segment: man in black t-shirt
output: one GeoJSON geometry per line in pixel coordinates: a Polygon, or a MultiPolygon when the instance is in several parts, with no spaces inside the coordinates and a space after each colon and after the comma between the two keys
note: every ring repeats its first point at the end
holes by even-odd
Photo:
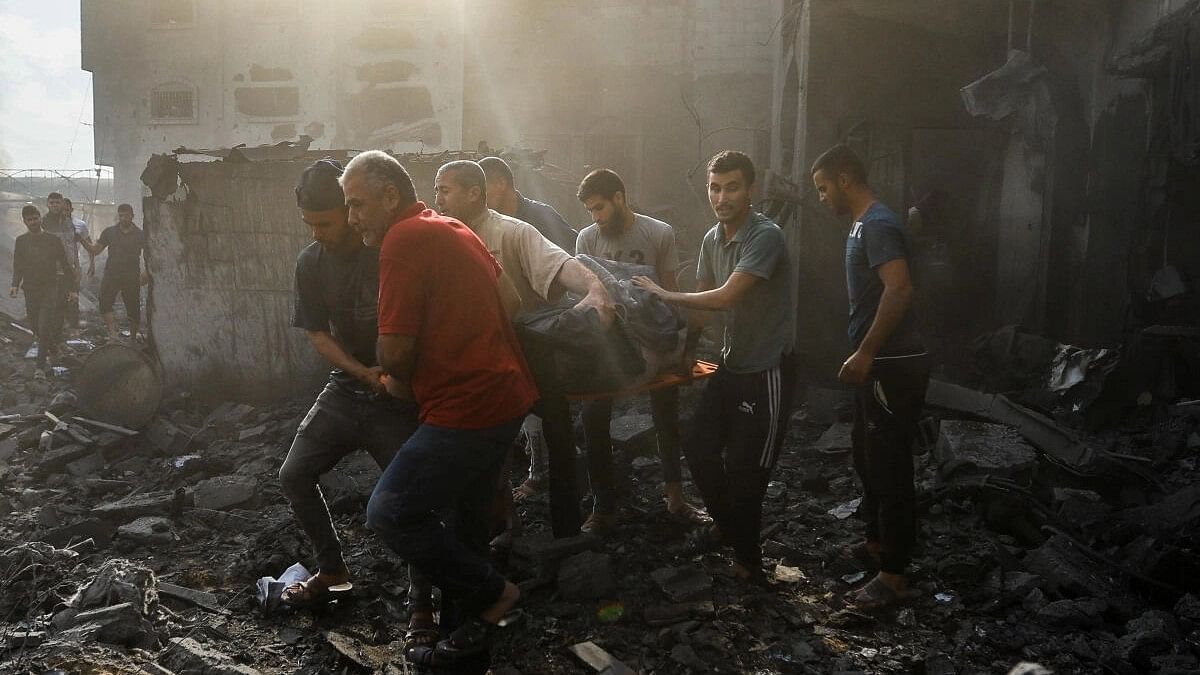
{"type": "Polygon", "coordinates": [[[292,325],[305,331],[315,350],[333,366],[330,379],[301,424],[279,474],[282,491],[291,504],[297,520],[313,544],[319,571],[309,579],[285,589],[283,600],[293,605],[313,605],[349,589],[350,572],[342,556],[341,546],[318,483],[320,476],[334,467],[343,457],[360,448],[366,450],[383,470],[417,425],[415,405],[387,395],[376,357],[378,276],[378,249],[364,246],[359,235],[349,227],[342,189],[338,181],[343,169],[335,161],[324,159],[305,169],[295,193],[302,218],[311,230],[314,241],[298,255],[295,271],[295,309],[292,325]]]}
{"type": "Polygon", "coordinates": [[[89,268],[89,275],[94,274],[94,258],[107,248],[109,252],[99,293],[99,308],[111,339],[118,339],[114,308],[114,303],[119,293],[122,299],[130,326],[130,336],[135,339],[139,333],[141,300],[140,287],[148,282],[149,278],[141,263],[146,247],[146,233],[133,223],[133,210],[130,204],[120,204],[118,208],[118,224],[106,228],[93,246],[83,243],[91,255],[92,262],[89,268]]]}

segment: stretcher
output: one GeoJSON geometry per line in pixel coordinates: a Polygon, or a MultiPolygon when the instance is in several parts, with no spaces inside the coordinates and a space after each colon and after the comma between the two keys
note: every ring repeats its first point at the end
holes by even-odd
{"type": "Polygon", "coordinates": [[[575,393],[568,393],[568,399],[572,401],[586,401],[604,399],[613,399],[636,395],[689,383],[709,378],[716,373],[718,366],[712,363],[698,360],[693,364],[691,380],[678,373],[664,373],[645,383],[637,386],[616,390],[597,392],[575,393]]]}

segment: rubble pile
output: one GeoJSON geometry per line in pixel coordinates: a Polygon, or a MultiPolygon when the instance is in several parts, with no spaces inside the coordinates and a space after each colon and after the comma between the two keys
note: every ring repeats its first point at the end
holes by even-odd
{"type": "MultiPolygon", "coordinates": [[[[911,579],[919,597],[895,609],[867,615],[845,607],[843,595],[870,575],[836,555],[862,534],[855,515],[859,493],[849,460],[847,392],[810,387],[806,404],[795,413],[783,458],[768,488],[763,535],[770,580],[765,588],[735,581],[721,556],[686,554],[686,529],[668,516],[661,497],[661,471],[644,401],[623,402],[613,423],[622,506],[620,529],[611,537],[550,538],[547,497],[534,497],[520,507],[525,529],[498,556],[525,594],[520,610],[502,631],[491,667],[496,674],[745,672],[766,673],[893,672],[939,674],[986,672],[1041,672],[1200,673],[1200,478],[1200,401],[1157,399],[1101,431],[1086,433],[1012,392],[980,392],[940,380],[932,385],[924,441],[916,450],[922,533],[911,579]]],[[[60,375],[35,380],[27,335],[4,317],[0,329],[0,553],[0,646],[5,672],[226,673],[407,672],[399,653],[407,620],[406,569],[364,526],[364,509],[378,471],[366,455],[351,456],[321,481],[354,575],[354,595],[321,611],[262,613],[256,595],[256,582],[311,559],[275,477],[309,399],[262,407],[230,402],[208,407],[179,392],[169,397],[144,429],[103,428],[82,414],[72,394],[71,371],[87,358],[84,346],[63,360],[60,375]]],[[[698,392],[688,388],[682,400],[687,411],[698,392]]]]}

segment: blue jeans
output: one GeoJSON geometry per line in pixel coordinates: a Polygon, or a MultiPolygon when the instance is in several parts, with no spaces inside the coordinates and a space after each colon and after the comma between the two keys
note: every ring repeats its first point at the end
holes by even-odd
{"type": "Polygon", "coordinates": [[[463,612],[477,613],[497,602],[506,582],[487,559],[488,516],[502,467],[523,420],[523,415],[498,426],[479,430],[450,429],[422,423],[397,453],[378,482],[367,506],[367,526],[398,554],[442,590],[443,596],[457,603],[463,612]],[[446,522],[445,513],[454,513],[454,522],[446,522]]]}

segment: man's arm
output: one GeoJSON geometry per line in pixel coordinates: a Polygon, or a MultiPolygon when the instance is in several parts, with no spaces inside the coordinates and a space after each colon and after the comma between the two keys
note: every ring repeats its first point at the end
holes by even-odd
{"type": "Polygon", "coordinates": [[[68,282],[68,298],[73,301],[77,295],[78,285],[78,280],[74,272],[74,269],[69,260],[66,253],[66,249],[62,242],[56,238],[55,257],[55,264],[61,273],[68,282]]]}
{"type": "Polygon", "coordinates": [[[383,370],[379,367],[368,367],[346,351],[328,331],[312,330],[306,330],[306,335],[310,343],[320,356],[333,366],[345,372],[363,383],[376,393],[384,393],[382,378],[383,370]]]}
{"type": "Polygon", "coordinates": [[[24,244],[27,242],[19,238],[14,244],[13,263],[13,272],[12,281],[10,287],[10,297],[16,297],[19,289],[23,280],[23,270],[25,262],[26,253],[24,244]]]}
{"type": "Polygon", "coordinates": [[[857,350],[844,363],[839,373],[839,380],[847,383],[856,384],[863,382],[869,374],[875,357],[910,308],[913,290],[906,258],[897,258],[883,264],[876,270],[884,286],[876,314],[868,331],[857,350]]]}
{"type": "Polygon", "coordinates": [[[555,282],[572,293],[583,296],[577,306],[586,308],[590,307],[596,309],[600,317],[602,325],[607,326],[612,322],[615,316],[615,311],[606,289],[595,274],[578,261],[572,258],[565,261],[555,278],[555,282]]]}
{"type": "Polygon", "coordinates": [[[633,277],[634,284],[658,295],[668,302],[690,309],[710,311],[726,311],[732,309],[748,290],[760,281],[760,277],[744,272],[733,272],[721,287],[713,289],[688,293],[675,291],[668,291],[647,277],[633,277]]]}
{"type": "Polygon", "coordinates": [[[411,401],[415,400],[412,390],[411,381],[415,365],[415,336],[396,334],[378,335],[377,346],[377,354],[380,365],[386,374],[385,383],[388,392],[394,397],[411,401]]]}

